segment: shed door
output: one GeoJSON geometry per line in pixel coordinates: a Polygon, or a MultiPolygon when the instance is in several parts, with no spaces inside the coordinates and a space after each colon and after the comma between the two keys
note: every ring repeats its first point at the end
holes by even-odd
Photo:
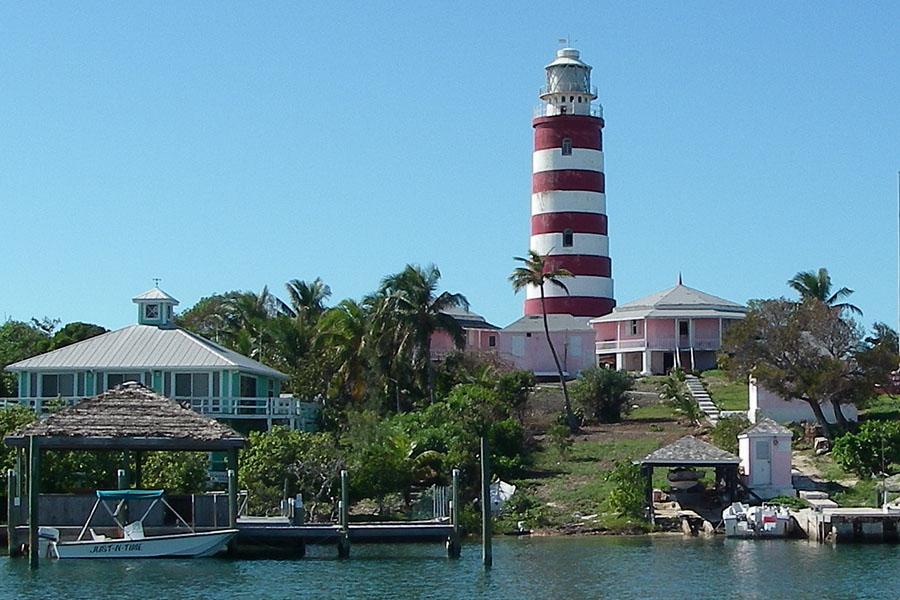
{"type": "Polygon", "coordinates": [[[767,485],[771,483],[771,452],[770,439],[754,440],[753,462],[751,466],[752,485],[767,485]]]}

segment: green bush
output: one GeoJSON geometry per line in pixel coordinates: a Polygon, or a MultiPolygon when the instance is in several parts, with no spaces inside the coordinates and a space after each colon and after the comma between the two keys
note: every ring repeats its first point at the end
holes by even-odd
{"type": "Polygon", "coordinates": [[[254,432],[250,434],[248,447],[241,454],[241,467],[239,471],[239,485],[249,492],[249,508],[251,514],[269,514],[277,509],[287,487],[288,497],[302,492],[308,511],[314,516],[320,503],[326,503],[328,513],[336,497],[340,471],[345,465],[343,456],[331,436],[324,433],[308,433],[277,426],[267,432],[254,432]]]}
{"type": "Polygon", "coordinates": [[[738,435],[751,426],[750,422],[745,416],[736,415],[719,419],[717,423],[710,433],[711,440],[714,445],[733,454],[738,454],[738,435]]]}
{"type": "Polygon", "coordinates": [[[582,371],[572,388],[572,395],[575,400],[594,421],[601,423],[612,423],[620,421],[627,404],[626,392],[632,388],[633,380],[627,373],[606,368],[596,367],[582,371]]]}
{"type": "Polygon", "coordinates": [[[149,452],[144,456],[142,471],[142,487],[150,489],[164,489],[170,493],[194,493],[201,492],[206,490],[208,480],[209,454],[205,452],[149,452]]]}
{"type": "Polygon", "coordinates": [[[834,441],[832,453],[833,459],[845,469],[865,478],[890,470],[892,463],[900,462],[900,422],[892,421],[869,421],[862,424],[856,433],[846,433],[834,441]]]}
{"type": "Polygon", "coordinates": [[[605,502],[606,509],[617,516],[641,519],[645,517],[644,513],[646,498],[646,481],[640,470],[640,466],[627,462],[616,461],[614,468],[606,474],[605,480],[613,484],[605,502]]]}
{"type": "Polygon", "coordinates": [[[561,459],[566,459],[573,443],[568,426],[561,424],[555,424],[547,430],[547,438],[550,444],[557,452],[561,459]]]}

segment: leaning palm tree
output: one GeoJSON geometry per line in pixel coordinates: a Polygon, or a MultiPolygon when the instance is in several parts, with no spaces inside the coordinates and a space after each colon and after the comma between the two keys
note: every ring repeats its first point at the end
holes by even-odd
{"type": "Polygon", "coordinates": [[[437,331],[443,331],[449,334],[457,347],[462,348],[464,344],[464,334],[462,328],[453,316],[445,312],[453,308],[469,309],[469,302],[462,294],[446,292],[436,293],[441,274],[438,268],[432,264],[424,268],[417,265],[407,265],[405,269],[399,273],[385,277],[382,282],[379,292],[387,296],[386,305],[392,308],[402,326],[409,330],[409,338],[413,344],[413,358],[416,368],[424,382],[423,386],[431,402],[434,403],[433,368],[431,357],[431,337],[437,331]]]}
{"type": "Polygon", "coordinates": [[[862,311],[855,305],[839,301],[847,298],[854,293],[852,289],[844,287],[832,292],[833,285],[827,268],[820,268],[817,272],[811,271],[798,272],[787,284],[800,294],[801,299],[813,299],[818,300],[836,309],[840,312],[848,311],[857,315],[862,315],[862,311]]]}
{"type": "Polygon", "coordinates": [[[325,351],[332,354],[336,367],[333,383],[340,393],[345,394],[352,402],[359,402],[365,394],[366,357],[369,322],[369,316],[362,305],[351,299],[346,299],[324,313],[318,323],[319,339],[325,346],[325,351]]]}
{"type": "Polygon", "coordinates": [[[534,286],[540,290],[541,309],[545,336],[556,366],[564,397],[564,407],[566,419],[571,432],[577,431],[578,424],[573,412],[563,371],[555,348],[550,335],[545,302],[545,284],[550,284],[563,290],[568,294],[568,288],[560,279],[574,276],[570,271],[560,268],[549,270],[546,259],[549,255],[542,255],[533,250],[529,250],[528,257],[513,257],[517,261],[522,262],[523,266],[515,268],[509,278],[516,292],[528,286],[534,286]]]}

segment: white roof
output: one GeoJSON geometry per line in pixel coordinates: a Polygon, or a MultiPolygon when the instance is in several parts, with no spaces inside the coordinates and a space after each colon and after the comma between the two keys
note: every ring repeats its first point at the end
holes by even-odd
{"type": "Polygon", "coordinates": [[[157,301],[161,300],[170,302],[176,305],[179,304],[179,301],[164,291],[157,287],[155,287],[133,298],[133,302],[137,303],[147,301],[157,301]]]}
{"type": "Polygon", "coordinates": [[[655,293],[640,299],[615,307],[612,313],[592,320],[593,323],[618,321],[628,319],[651,318],[679,318],[683,317],[704,318],[724,318],[739,319],[745,317],[746,309],[743,305],[688,287],[680,283],[675,286],[655,293]]]}
{"type": "MultiPolygon", "coordinates": [[[[547,314],[549,331],[592,331],[589,317],[577,317],[567,314],[547,314]]],[[[506,333],[525,332],[543,332],[544,328],[542,315],[526,315],[517,320],[501,330],[506,333]]]]}
{"type": "Polygon", "coordinates": [[[580,59],[580,53],[577,49],[571,48],[562,48],[557,51],[555,59],[544,68],[548,68],[561,65],[573,65],[585,67],[590,69],[591,67],[582,61],[580,59]]]}
{"type": "Polygon", "coordinates": [[[165,328],[152,325],[133,325],[78,342],[74,344],[14,363],[5,368],[10,371],[30,370],[45,371],[89,370],[120,371],[166,369],[237,369],[254,374],[286,379],[286,375],[280,372],[195,334],[179,328],[165,328]]]}

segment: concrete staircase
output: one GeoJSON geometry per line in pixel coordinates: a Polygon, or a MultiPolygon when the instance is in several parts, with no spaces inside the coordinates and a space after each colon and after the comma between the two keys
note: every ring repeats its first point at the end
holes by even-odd
{"type": "Polygon", "coordinates": [[[696,401],[708,420],[712,425],[716,425],[719,419],[719,410],[712,401],[711,398],[699,379],[696,376],[688,374],[685,381],[686,386],[693,399],[696,401]]]}

